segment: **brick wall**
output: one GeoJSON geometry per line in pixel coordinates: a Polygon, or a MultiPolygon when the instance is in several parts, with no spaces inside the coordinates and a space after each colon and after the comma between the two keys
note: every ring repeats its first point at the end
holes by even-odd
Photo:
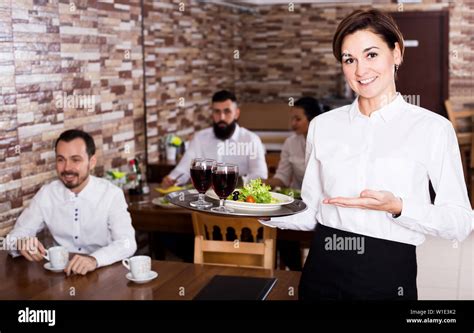
{"type": "Polygon", "coordinates": [[[240,37],[241,23],[238,10],[213,4],[201,4],[194,1],[144,0],[144,25],[147,120],[148,162],[158,162],[158,138],[171,132],[187,138],[195,131],[209,126],[209,102],[213,92],[217,89],[228,89],[235,90],[235,71],[234,51],[242,41],[240,37]]]}
{"type": "MultiPolygon", "coordinates": [[[[247,101],[265,101],[284,100],[292,96],[299,96],[304,93],[324,96],[343,93],[343,82],[340,67],[332,55],[332,37],[340,20],[355,9],[375,7],[385,11],[399,11],[400,5],[387,1],[374,1],[372,6],[369,1],[361,1],[356,4],[346,4],[337,6],[312,4],[295,4],[293,13],[288,11],[288,5],[259,6],[258,11],[259,15],[243,15],[242,45],[243,57],[237,68],[240,72],[240,79],[236,84],[240,97],[247,101]]],[[[424,11],[449,9],[450,15],[450,34],[449,81],[450,95],[456,108],[460,108],[464,103],[473,102],[474,88],[473,62],[474,56],[474,42],[471,38],[474,34],[474,1],[446,1],[426,0],[421,4],[404,4],[403,11],[424,11]]]]}
{"type": "Polygon", "coordinates": [[[97,145],[99,162],[95,173],[100,176],[109,168],[126,166],[127,160],[137,155],[144,159],[145,151],[141,35],[141,9],[139,0],[119,1],[79,1],[1,0],[0,6],[0,230],[10,226],[22,209],[41,186],[55,177],[53,143],[61,132],[70,128],[80,128],[92,134],[97,145]]]}
{"type": "Polygon", "coordinates": [[[465,103],[474,103],[474,6],[474,1],[457,1],[450,5],[450,28],[449,77],[450,81],[449,83],[450,97],[453,102],[453,106],[457,109],[462,108],[465,103]]]}

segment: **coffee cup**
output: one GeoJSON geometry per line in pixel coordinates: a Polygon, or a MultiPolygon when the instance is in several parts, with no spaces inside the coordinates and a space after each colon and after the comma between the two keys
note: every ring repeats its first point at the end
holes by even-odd
{"type": "Polygon", "coordinates": [[[144,279],[148,277],[151,271],[151,258],[148,256],[135,256],[130,258],[122,260],[122,264],[131,272],[133,278],[138,280],[139,279],[144,279]]]}
{"type": "Polygon", "coordinates": [[[61,246],[56,246],[48,249],[43,257],[50,262],[51,267],[53,268],[60,269],[66,267],[67,264],[69,259],[69,254],[66,248],[61,246]]]}

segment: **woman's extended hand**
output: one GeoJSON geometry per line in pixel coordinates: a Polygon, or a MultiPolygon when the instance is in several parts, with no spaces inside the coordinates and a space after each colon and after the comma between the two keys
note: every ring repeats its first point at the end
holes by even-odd
{"type": "Polygon", "coordinates": [[[378,191],[366,189],[360,193],[360,197],[351,198],[343,197],[337,197],[324,199],[323,202],[325,204],[330,204],[341,207],[354,208],[368,209],[375,210],[384,211],[388,212],[392,214],[400,214],[402,210],[403,206],[402,200],[399,198],[394,196],[394,194],[388,191],[378,191]]]}

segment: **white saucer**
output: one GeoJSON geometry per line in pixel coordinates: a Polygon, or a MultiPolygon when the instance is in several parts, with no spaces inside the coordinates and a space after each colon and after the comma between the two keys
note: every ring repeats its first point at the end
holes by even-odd
{"type": "Polygon", "coordinates": [[[139,284],[146,283],[154,279],[158,276],[158,273],[154,271],[150,271],[147,277],[142,279],[134,279],[132,276],[131,272],[127,273],[126,276],[127,279],[134,282],[139,284]]]}
{"type": "Polygon", "coordinates": [[[44,264],[43,267],[48,270],[54,272],[63,272],[65,267],[67,266],[65,266],[61,268],[54,268],[52,267],[50,262],[48,262],[44,264]]]}

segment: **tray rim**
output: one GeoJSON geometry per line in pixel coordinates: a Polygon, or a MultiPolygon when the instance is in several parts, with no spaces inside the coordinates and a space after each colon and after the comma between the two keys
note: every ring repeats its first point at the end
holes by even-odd
{"type": "MultiPolygon", "coordinates": [[[[303,200],[296,199],[291,203],[284,205],[278,210],[260,211],[244,210],[233,208],[236,212],[234,213],[223,213],[213,212],[208,209],[200,209],[193,207],[188,204],[183,204],[183,201],[175,199],[181,195],[192,195],[196,195],[199,193],[194,189],[187,189],[167,194],[166,196],[169,201],[175,205],[185,209],[207,214],[223,216],[224,217],[242,217],[255,218],[278,217],[291,216],[306,211],[308,208],[306,204],[303,200]],[[281,212],[282,209],[287,211],[292,209],[288,208],[295,205],[301,205],[304,207],[300,210],[291,212],[281,212]]],[[[219,202],[217,200],[206,196],[206,200],[215,204],[219,202]]]]}

